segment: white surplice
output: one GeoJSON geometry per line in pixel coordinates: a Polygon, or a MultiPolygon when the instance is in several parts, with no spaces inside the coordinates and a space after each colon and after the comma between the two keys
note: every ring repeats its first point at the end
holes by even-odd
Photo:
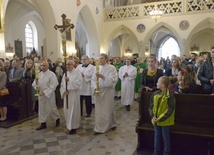
{"type": "MultiPolygon", "coordinates": [[[[56,76],[52,71],[48,70],[45,72],[41,71],[38,76],[39,76],[38,84],[39,88],[39,92],[43,92],[44,94],[43,96],[39,96],[38,98],[39,104],[39,123],[43,123],[46,122],[49,117],[55,121],[60,117],[56,104],[55,95],[55,91],[58,84],[58,81],[56,76]]],[[[32,85],[36,90],[36,81],[35,79],[32,85]]]]}
{"type": "Polygon", "coordinates": [[[82,76],[80,72],[74,68],[72,71],[67,71],[67,76],[69,79],[69,81],[67,83],[67,90],[69,91],[68,98],[68,109],[67,106],[66,95],[63,95],[66,90],[66,83],[64,79],[65,79],[65,73],[63,76],[60,89],[61,97],[64,98],[64,107],[63,109],[66,122],[67,129],[71,130],[72,129],[76,129],[80,127],[80,121],[81,117],[80,110],[80,94],[79,92],[81,88],[82,84],[82,76]]]}
{"type": "MultiPolygon", "coordinates": [[[[118,80],[118,77],[116,68],[114,66],[107,64],[99,67],[100,72],[99,73],[103,75],[104,75],[104,79],[99,78],[99,82],[100,92],[99,94],[94,94],[95,98],[95,125],[94,130],[95,132],[104,133],[110,129],[114,127],[116,127],[115,110],[114,93],[114,88],[118,80]]],[[[92,88],[93,92],[91,93],[94,93],[94,89],[97,88],[96,82],[97,80],[95,73],[92,78],[92,88]]]]}
{"type": "Polygon", "coordinates": [[[137,71],[135,67],[131,65],[127,66],[126,64],[126,66],[122,66],[119,70],[119,77],[121,80],[121,103],[124,105],[129,105],[133,102],[134,96],[134,92],[135,80],[137,73],[137,71]],[[127,71],[128,75],[129,76],[124,76],[127,71]]]}
{"type": "Polygon", "coordinates": [[[85,67],[82,65],[78,65],[78,67],[76,69],[80,71],[80,72],[84,74],[83,80],[82,83],[82,89],[80,91],[80,95],[86,96],[90,96],[92,95],[91,80],[92,77],[95,72],[95,67],[92,65],[90,64],[86,67],[85,67]]]}

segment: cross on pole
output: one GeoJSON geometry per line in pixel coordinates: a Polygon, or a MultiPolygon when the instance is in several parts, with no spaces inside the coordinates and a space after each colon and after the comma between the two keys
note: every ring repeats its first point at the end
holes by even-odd
{"type": "Polygon", "coordinates": [[[75,26],[71,23],[72,24],[67,24],[66,21],[66,15],[64,14],[61,15],[62,19],[62,25],[57,25],[57,23],[54,27],[57,31],[59,28],[59,30],[62,34],[66,29],[66,31],[71,28],[72,30],[74,27],[75,26]]]}
{"type": "MultiPolygon", "coordinates": [[[[67,23],[66,20],[66,15],[64,14],[62,14],[62,25],[57,25],[57,23],[54,27],[55,29],[60,31],[62,39],[61,43],[62,43],[63,54],[65,65],[65,77],[67,77],[66,61],[67,61],[66,45],[66,31],[70,30],[68,29],[73,29],[74,27],[75,26],[71,23],[67,23]]],[[[66,104],[68,110],[68,95],[66,95],[66,104]]],[[[67,81],[66,83],[66,92],[67,90],[67,81]]]]}

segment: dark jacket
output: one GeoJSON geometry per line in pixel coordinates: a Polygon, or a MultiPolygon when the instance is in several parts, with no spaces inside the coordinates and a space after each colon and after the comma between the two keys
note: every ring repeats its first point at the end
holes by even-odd
{"type": "Polygon", "coordinates": [[[19,67],[16,68],[15,74],[14,75],[14,70],[15,68],[12,68],[10,72],[10,75],[9,80],[12,82],[20,82],[22,80],[24,68],[23,68],[19,66],[19,67]]]}
{"type": "Polygon", "coordinates": [[[211,79],[214,79],[213,74],[213,65],[211,60],[209,60],[205,61],[201,66],[198,74],[198,79],[201,81],[204,92],[205,90],[208,93],[212,93],[212,87],[213,87],[210,82],[211,79]]]}
{"type": "Polygon", "coordinates": [[[4,66],[4,69],[7,76],[7,81],[9,81],[9,79],[11,67],[8,67],[4,66]]]}
{"type": "MultiPolygon", "coordinates": [[[[152,92],[157,90],[157,86],[156,85],[159,78],[159,77],[163,76],[163,70],[159,69],[157,69],[157,71],[155,75],[153,77],[153,81],[152,92]]],[[[142,89],[144,86],[148,86],[147,83],[147,73],[148,69],[144,69],[141,76],[141,85],[142,89]]]]}

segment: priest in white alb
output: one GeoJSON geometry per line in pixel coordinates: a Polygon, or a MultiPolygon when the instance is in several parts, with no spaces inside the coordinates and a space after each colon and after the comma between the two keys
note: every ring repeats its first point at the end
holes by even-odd
{"type": "Polygon", "coordinates": [[[83,100],[85,100],[86,110],[87,116],[85,117],[90,117],[92,112],[92,95],[91,80],[92,76],[95,72],[95,67],[89,63],[89,59],[87,55],[83,55],[82,58],[82,64],[77,66],[77,68],[76,69],[80,71],[83,79],[82,84],[82,89],[80,91],[80,97],[81,113],[81,117],[83,114],[83,100]]]}
{"type": "Polygon", "coordinates": [[[126,106],[127,111],[130,111],[130,105],[132,104],[134,97],[134,92],[135,80],[137,73],[137,69],[133,66],[131,64],[131,60],[129,59],[126,60],[126,65],[121,67],[119,70],[119,77],[121,80],[122,85],[121,86],[121,103],[126,106]]]}
{"type": "Polygon", "coordinates": [[[100,65],[96,64],[96,74],[94,74],[91,81],[92,83],[92,92],[94,93],[95,97],[95,120],[94,135],[107,132],[110,129],[114,130],[116,129],[115,108],[114,95],[115,91],[114,88],[118,80],[118,77],[116,68],[108,63],[108,56],[105,54],[101,54],[99,60],[100,65]],[[98,89],[99,87],[99,91],[97,91],[98,89]]]}
{"type": "Polygon", "coordinates": [[[41,71],[38,75],[38,82],[37,79],[35,79],[32,85],[36,90],[38,87],[39,95],[38,99],[39,103],[39,108],[38,113],[39,119],[39,123],[41,123],[40,127],[39,127],[35,130],[41,130],[46,128],[46,123],[48,118],[50,118],[55,121],[56,121],[56,126],[59,126],[60,122],[60,117],[56,104],[55,91],[58,84],[58,81],[56,76],[53,72],[49,70],[49,64],[47,61],[43,61],[40,66],[41,70],[41,71]]]}
{"type": "Polygon", "coordinates": [[[74,134],[76,133],[76,129],[80,127],[80,121],[81,117],[80,112],[80,91],[82,84],[82,77],[81,73],[77,70],[76,70],[74,66],[75,64],[73,60],[68,60],[66,65],[67,69],[67,77],[65,77],[65,74],[64,74],[62,79],[60,91],[61,95],[64,100],[64,105],[63,109],[66,122],[67,129],[70,130],[69,134],[74,134]],[[68,107],[67,104],[67,99],[66,95],[68,95],[68,107]],[[66,89],[66,81],[67,83],[67,92],[66,89]]]}

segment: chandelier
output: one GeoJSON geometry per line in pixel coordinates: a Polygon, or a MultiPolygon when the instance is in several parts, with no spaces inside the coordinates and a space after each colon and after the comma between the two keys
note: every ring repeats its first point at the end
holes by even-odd
{"type": "Polygon", "coordinates": [[[161,18],[164,12],[163,11],[158,9],[157,5],[156,4],[153,11],[152,9],[149,13],[150,17],[156,20],[155,21],[156,23],[157,19],[161,18]]]}
{"type": "Polygon", "coordinates": [[[130,57],[131,55],[132,57],[132,49],[130,49],[129,47],[126,49],[125,50],[124,56],[130,57]]]}

